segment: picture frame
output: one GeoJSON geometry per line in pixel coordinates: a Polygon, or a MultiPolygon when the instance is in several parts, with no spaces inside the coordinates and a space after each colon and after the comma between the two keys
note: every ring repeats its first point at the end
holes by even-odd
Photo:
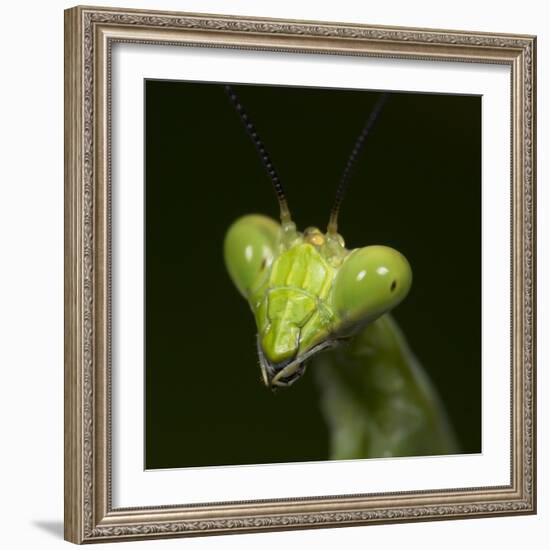
{"type": "MultiPolygon", "coordinates": [[[[77,7],[65,11],[65,539],[77,543],[144,539],[465,518],[536,513],[536,424],[535,420],[536,346],[536,162],[536,38],[532,36],[279,20],[109,8],[77,7]],[[198,500],[192,497],[182,502],[143,491],[143,504],[115,506],[112,492],[125,461],[117,455],[116,444],[122,432],[113,422],[117,396],[113,389],[113,345],[113,306],[112,267],[120,250],[111,246],[117,212],[113,205],[113,168],[120,159],[113,159],[113,88],[122,82],[113,76],[113,52],[118,43],[160,48],[196,49],[200,51],[230,51],[237,57],[248,52],[307,56],[333,60],[335,67],[351,59],[416,61],[425,65],[503,67],[508,71],[503,91],[509,95],[509,163],[505,168],[510,184],[501,186],[509,195],[508,252],[509,282],[507,295],[499,298],[509,305],[509,348],[502,346],[509,359],[501,397],[510,413],[502,441],[508,448],[507,483],[466,485],[459,483],[419,489],[402,486],[372,490],[347,490],[342,480],[342,489],[292,494],[239,498],[223,497],[224,475],[234,475],[235,469],[191,470],[188,475],[210,483],[212,492],[198,500]]],[[[212,74],[213,80],[225,81],[227,73],[212,74]]],[[[484,369],[499,360],[484,357],[484,369]]]]}

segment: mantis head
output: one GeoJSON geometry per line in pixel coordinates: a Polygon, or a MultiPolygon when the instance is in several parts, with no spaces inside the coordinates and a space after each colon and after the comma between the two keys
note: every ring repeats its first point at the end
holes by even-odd
{"type": "Polygon", "coordinates": [[[306,363],[311,357],[348,339],[367,324],[394,308],[408,294],[412,279],[411,269],[405,257],[394,249],[384,246],[371,246],[347,251],[343,238],[337,233],[337,216],[352,165],[384,101],[377,103],[358,139],[339,186],[326,234],[313,226],[300,233],[292,221],[282,187],[255,129],[252,125],[232,89],[226,86],[230,97],[241,117],[258,150],[263,152],[261,157],[271,176],[279,201],[282,223],[258,214],[244,216],[232,224],[226,235],[224,246],[225,262],[230,276],[238,290],[248,301],[257,324],[257,344],[262,376],[265,385],[273,389],[292,385],[305,371],[306,363]]]}
{"type": "Polygon", "coordinates": [[[270,218],[259,215],[247,215],[237,220],[229,229],[226,235],[224,248],[225,262],[231,278],[239,291],[248,301],[255,318],[258,332],[257,344],[263,380],[266,385],[273,388],[290,385],[304,373],[307,360],[321,351],[335,346],[352,336],[357,331],[393,308],[404,299],[410,289],[412,278],[411,268],[404,256],[394,249],[384,246],[372,246],[351,250],[346,249],[342,238],[337,234],[322,234],[318,229],[310,228],[303,232],[283,230],[282,226],[270,218]]]}

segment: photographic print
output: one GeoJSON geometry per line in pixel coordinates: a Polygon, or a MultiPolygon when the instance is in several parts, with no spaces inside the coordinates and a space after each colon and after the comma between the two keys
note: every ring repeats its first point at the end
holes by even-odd
{"type": "Polygon", "coordinates": [[[146,274],[146,468],[167,468],[476,453],[481,450],[481,97],[358,90],[147,80],[145,84],[146,234],[145,270],[146,274]]]}
{"type": "Polygon", "coordinates": [[[536,36],[300,21],[79,6],[65,13],[65,538],[82,543],[525,514],[536,512],[535,415],[535,96],[536,36]]]}

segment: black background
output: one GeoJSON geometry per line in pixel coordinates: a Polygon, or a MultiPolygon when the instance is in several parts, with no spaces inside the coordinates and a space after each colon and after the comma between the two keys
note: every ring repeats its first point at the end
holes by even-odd
{"type": "MultiPolygon", "coordinates": [[[[278,209],[273,190],[254,149],[220,84],[146,80],[146,335],[146,468],[155,468],[325,460],[328,453],[328,433],[319,408],[314,377],[307,375],[291,388],[274,395],[261,384],[255,345],[255,324],[246,302],[240,297],[225,271],[222,250],[225,231],[239,215],[257,212],[277,217],[278,209]]],[[[437,387],[459,437],[462,453],[481,451],[481,98],[474,96],[392,93],[357,165],[342,211],[338,228],[349,248],[385,243],[405,254],[413,268],[413,285],[408,298],[393,312],[412,348],[437,387]]],[[[245,85],[235,87],[263,139],[285,186],[293,218],[300,230],[312,224],[325,229],[336,186],[353,144],[379,94],[373,92],[245,85]]]]}

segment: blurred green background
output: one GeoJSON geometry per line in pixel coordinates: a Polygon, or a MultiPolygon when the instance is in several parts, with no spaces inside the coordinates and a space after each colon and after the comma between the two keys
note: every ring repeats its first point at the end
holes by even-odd
{"type": "MultiPolygon", "coordinates": [[[[239,215],[256,212],[278,217],[278,207],[271,184],[237,115],[219,84],[147,80],[146,91],[146,447],[146,469],[324,460],[328,457],[328,433],[319,406],[314,376],[307,374],[290,389],[273,394],[262,385],[255,345],[255,325],[247,304],[232,286],[224,267],[222,249],[225,231],[239,215]]],[[[402,252],[412,265],[414,277],[411,293],[394,313],[413,350],[438,389],[458,435],[463,453],[481,452],[481,97],[475,96],[392,93],[357,165],[341,212],[339,229],[349,248],[384,243],[402,252]]],[[[302,230],[310,224],[325,229],[336,186],[353,144],[379,94],[365,91],[243,85],[235,87],[268,150],[285,186],[293,218],[302,230]]]]}

